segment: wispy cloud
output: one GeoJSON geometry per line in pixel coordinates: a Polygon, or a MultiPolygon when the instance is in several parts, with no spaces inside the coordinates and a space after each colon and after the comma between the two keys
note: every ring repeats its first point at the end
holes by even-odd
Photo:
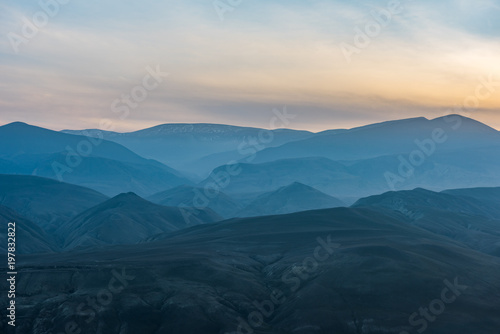
{"type": "MultiPolygon", "coordinates": [[[[347,64],[338,45],[343,42],[352,43],[355,26],[363,27],[371,18],[370,11],[383,9],[386,5],[378,1],[350,2],[334,1],[244,2],[221,23],[210,1],[124,2],[106,1],[70,2],[16,55],[7,38],[0,39],[0,103],[1,121],[22,120],[54,128],[98,127],[98,119],[109,116],[111,102],[141,79],[146,66],[158,64],[171,75],[127,120],[118,122],[119,129],[132,129],[164,122],[213,122],[267,126],[270,109],[284,105],[301,113],[295,126],[316,130],[338,127],[347,127],[385,119],[419,116],[439,116],[449,107],[462,101],[477,85],[478,78],[492,74],[500,79],[500,65],[497,60],[500,49],[492,30],[485,22],[498,7],[493,1],[402,2],[405,9],[359,54],[354,55],[352,63],[347,64]]],[[[37,9],[37,5],[8,1],[2,5],[1,35],[20,30],[23,15],[29,18],[37,9]]],[[[495,113],[500,105],[500,94],[494,94],[475,114],[479,119],[500,128],[500,116],[495,113]]]]}

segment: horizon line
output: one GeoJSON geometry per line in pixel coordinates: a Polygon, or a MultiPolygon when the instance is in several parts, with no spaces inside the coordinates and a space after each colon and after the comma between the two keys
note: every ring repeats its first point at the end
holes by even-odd
{"type": "Polygon", "coordinates": [[[205,123],[207,122],[197,123],[176,122],[170,123],[162,123],[148,127],[138,129],[131,131],[114,131],[104,130],[97,128],[71,129],[65,128],[67,129],[55,130],[55,129],[21,121],[14,121],[0,125],[0,127],[18,123],[41,128],[57,132],[72,131],[99,131],[122,134],[132,133],[152,129],[158,127],[172,125],[209,125],[224,126],[238,128],[256,129],[273,131],[278,130],[283,130],[300,131],[318,134],[324,132],[338,130],[345,130],[347,131],[386,123],[411,120],[424,119],[428,121],[432,121],[451,116],[457,116],[475,121],[491,128],[499,132],[500,130],[483,122],[477,120],[471,117],[465,116],[458,114],[447,114],[434,118],[428,118],[424,116],[413,117],[393,119],[373,123],[369,123],[351,128],[331,128],[319,131],[314,131],[302,129],[290,128],[283,127],[270,129],[252,126],[239,125],[219,123],[205,123]]]}

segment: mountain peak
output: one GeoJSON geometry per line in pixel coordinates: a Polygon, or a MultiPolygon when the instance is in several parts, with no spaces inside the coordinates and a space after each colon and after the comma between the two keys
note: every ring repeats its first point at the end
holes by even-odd
{"type": "Polygon", "coordinates": [[[430,120],[433,122],[445,122],[452,123],[460,120],[461,123],[458,123],[462,128],[470,130],[481,131],[487,130],[491,132],[498,132],[497,130],[491,127],[486,124],[476,120],[472,118],[457,114],[450,114],[445,116],[440,117],[430,120]]]}
{"type": "Polygon", "coordinates": [[[136,134],[148,136],[171,134],[197,133],[202,134],[210,134],[235,133],[240,131],[244,129],[250,129],[247,127],[243,127],[228,125],[219,124],[203,123],[167,123],[134,132],[136,134]]]}
{"type": "Polygon", "coordinates": [[[282,187],[280,190],[303,190],[317,190],[313,188],[300,182],[295,181],[287,186],[282,187]]]}
{"type": "Polygon", "coordinates": [[[30,125],[24,122],[16,121],[15,122],[9,123],[4,126],[28,126],[30,125]]]}
{"type": "Polygon", "coordinates": [[[155,204],[150,202],[139,196],[133,192],[129,192],[127,193],[122,193],[100,204],[100,207],[106,209],[118,207],[122,207],[126,206],[131,208],[136,207],[134,208],[151,205],[154,206],[155,204]]]}
{"type": "Polygon", "coordinates": [[[40,128],[23,122],[17,121],[15,122],[9,123],[2,126],[0,126],[0,128],[9,129],[15,129],[13,130],[21,129],[36,128],[40,128]]]}
{"type": "Polygon", "coordinates": [[[122,193],[110,199],[109,201],[131,201],[144,200],[144,199],[133,192],[129,192],[125,193],[122,193]]]}

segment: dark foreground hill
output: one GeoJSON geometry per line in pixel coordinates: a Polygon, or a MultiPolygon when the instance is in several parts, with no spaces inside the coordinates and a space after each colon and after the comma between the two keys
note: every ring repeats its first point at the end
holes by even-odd
{"type": "MultiPolygon", "coordinates": [[[[57,244],[53,237],[47,233],[34,223],[19,214],[13,210],[4,206],[0,205],[0,254],[5,254],[8,252],[16,254],[39,253],[49,253],[58,250],[57,244]],[[9,251],[10,244],[8,243],[14,243],[15,252],[9,251]],[[15,235],[9,235],[9,233],[15,233],[15,235]]],[[[5,263],[7,259],[5,255],[5,263]]]]}
{"type": "Polygon", "coordinates": [[[449,190],[443,191],[443,193],[452,195],[464,198],[465,200],[469,200],[473,199],[481,203],[481,206],[487,210],[491,214],[500,219],[500,187],[490,187],[488,188],[478,188],[456,189],[449,190]]]}
{"type": "MultiPolygon", "coordinates": [[[[64,332],[65,328],[88,333],[209,334],[233,333],[356,334],[418,333],[441,334],[471,333],[478,334],[498,334],[500,323],[498,312],[500,305],[500,259],[474,250],[460,242],[427,231],[375,210],[367,209],[338,208],[277,216],[240,219],[196,227],[162,236],[150,243],[131,246],[116,246],[103,249],[59,254],[53,256],[31,255],[22,258],[22,274],[18,278],[18,321],[14,332],[39,334],[64,332]]],[[[7,306],[2,298],[0,308],[7,306]]]]}
{"type": "Polygon", "coordinates": [[[498,204],[492,195],[498,192],[498,188],[482,188],[473,190],[455,190],[438,193],[423,189],[417,189],[410,191],[389,192],[381,195],[373,196],[359,200],[353,207],[368,207],[372,209],[381,211],[387,214],[391,212],[402,220],[429,231],[462,242],[472,248],[496,256],[500,256],[500,212],[498,204]],[[464,194],[474,193],[477,198],[465,196],[456,196],[451,194],[464,194]],[[488,195],[491,201],[483,201],[479,199],[488,195]]]}

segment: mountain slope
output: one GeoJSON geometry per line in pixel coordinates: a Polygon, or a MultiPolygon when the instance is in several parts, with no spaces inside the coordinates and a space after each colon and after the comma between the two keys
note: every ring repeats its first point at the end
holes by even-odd
{"type": "MultiPolygon", "coordinates": [[[[178,172],[174,172],[169,168],[155,161],[146,164],[126,163],[120,161],[97,157],[86,157],[73,172],[64,174],[64,178],[65,182],[76,184],[94,189],[108,196],[114,196],[119,193],[131,191],[143,196],[148,196],[162,190],[185,184],[192,184],[186,178],[178,176],[178,172]]],[[[65,160],[65,156],[61,154],[56,154],[40,160],[35,171],[36,175],[52,178],[57,178],[57,174],[53,170],[52,163],[57,162],[64,164],[65,160]]]]}
{"type": "Polygon", "coordinates": [[[135,191],[142,195],[149,195],[164,189],[191,183],[178,172],[156,161],[144,159],[123,146],[113,142],[57,132],[21,123],[11,123],[0,128],[0,142],[10,144],[0,146],[0,173],[35,175],[56,179],[88,187],[112,196],[124,191],[135,191]]]}
{"type": "Polygon", "coordinates": [[[475,214],[479,215],[485,212],[480,208],[480,202],[473,199],[467,200],[463,198],[454,196],[444,192],[440,193],[431,191],[424,189],[418,188],[413,190],[407,191],[388,192],[380,195],[372,196],[358,200],[352,207],[371,206],[378,206],[394,210],[403,211],[406,207],[433,208],[440,209],[445,211],[470,214],[475,214]]]}
{"type": "Polygon", "coordinates": [[[416,189],[412,191],[389,192],[384,194],[361,199],[352,206],[353,208],[366,207],[386,212],[390,211],[401,214],[403,220],[439,235],[442,235],[451,239],[457,240],[479,251],[500,257],[500,245],[498,241],[500,237],[500,210],[497,203],[487,203],[471,198],[451,195],[447,193],[438,193],[422,189],[416,189]]]}
{"type": "Polygon", "coordinates": [[[19,297],[24,301],[18,316],[34,320],[25,326],[29,333],[34,328],[56,332],[73,318],[75,308],[108,284],[118,274],[126,283],[125,287],[113,296],[113,303],[98,317],[103,320],[80,324],[85,332],[98,332],[104,323],[106,332],[117,333],[125,327],[130,333],[200,333],[209,334],[232,333],[255,333],[264,334],[287,333],[306,334],[319,333],[372,334],[412,332],[422,329],[422,323],[428,325],[428,333],[450,334],[461,333],[490,334],[499,332],[500,320],[498,316],[500,259],[471,250],[460,243],[407,224],[380,212],[367,209],[340,208],[284,215],[233,220],[196,227],[170,234],[163,239],[140,245],[114,247],[51,257],[31,256],[25,260],[25,266],[30,268],[30,275],[19,282],[27,285],[19,297]],[[435,309],[436,303],[444,295],[447,301],[445,311],[431,321],[418,314],[420,308],[435,309]],[[409,319],[416,311],[418,316],[410,324],[409,319]],[[35,280],[40,285],[28,285],[35,280]]]}
{"type": "MultiPolygon", "coordinates": [[[[439,191],[456,188],[495,186],[500,186],[500,146],[470,149],[450,150],[443,150],[430,156],[426,156],[420,165],[412,165],[408,156],[399,154],[354,161],[335,161],[319,157],[302,158],[278,160],[264,163],[247,164],[241,163],[231,168],[234,172],[228,184],[222,190],[229,194],[244,192],[255,193],[272,191],[294,182],[299,182],[315,188],[327,194],[343,200],[347,198],[359,198],[382,193],[392,190],[409,190],[419,187],[439,191]]],[[[227,166],[220,166],[214,170],[208,178],[202,181],[201,185],[209,184],[220,175],[226,174],[227,166]]]]}
{"type": "Polygon", "coordinates": [[[48,234],[35,224],[29,220],[23,217],[13,210],[0,204],[0,224],[1,228],[0,233],[0,253],[4,254],[7,253],[9,246],[8,244],[14,241],[9,239],[8,233],[14,231],[8,228],[15,228],[15,252],[9,252],[17,254],[42,253],[50,253],[58,250],[56,242],[52,236],[48,234]],[[9,223],[15,223],[15,225],[9,225],[9,223]]]}
{"type": "Polygon", "coordinates": [[[108,197],[91,189],[60,182],[50,179],[32,176],[12,175],[0,175],[0,204],[9,207],[32,221],[41,227],[49,231],[53,231],[64,222],[72,218],[81,212],[102,202],[106,201],[108,197]]]}
{"type": "Polygon", "coordinates": [[[132,193],[121,194],[82,213],[60,227],[56,232],[65,241],[64,248],[85,247],[108,244],[131,244],[138,243],[156,234],[174,231],[194,225],[209,223],[223,219],[209,209],[200,210],[189,208],[177,208],[160,206],[147,201],[132,193]]]}
{"type": "MultiPolygon", "coordinates": [[[[83,142],[89,142],[88,138],[84,136],[78,136],[66,134],[34,126],[19,122],[15,122],[0,127],[0,142],[5,143],[9,142],[9,145],[2,145],[0,151],[0,156],[10,158],[22,155],[51,154],[61,152],[65,152],[68,146],[77,151],[79,147],[84,152],[88,145],[79,144],[83,142]]],[[[98,145],[92,145],[92,155],[95,156],[125,162],[140,163],[144,163],[146,160],[121,145],[105,140],[101,140],[98,145]]]]}
{"type": "Polygon", "coordinates": [[[486,206],[486,209],[482,209],[488,211],[496,217],[500,219],[500,187],[490,187],[488,188],[474,188],[458,189],[454,189],[443,191],[443,193],[468,199],[473,199],[480,202],[484,206],[486,206]]]}
{"type": "Polygon", "coordinates": [[[416,144],[416,140],[422,143],[437,137],[436,150],[453,149],[466,149],[496,145],[500,147],[500,133],[494,129],[472,119],[456,115],[450,115],[431,120],[422,117],[379,123],[340,132],[328,132],[320,133],[310,138],[285,144],[279,147],[266,149],[258,153],[255,162],[259,163],[291,158],[310,157],[324,157],[335,160],[356,160],[374,158],[379,156],[405,153],[409,154],[420,147],[416,144]]]}
{"type": "MultiPolygon", "coordinates": [[[[342,193],[343,187],[351,187],[351,184],[357,183],[359,177],[350,173],[347,167],[340,163],[324,158],[304,158],[302,159],[288,159],[260,164],[237,164],[231,168],[235,171],[231,177],[227,186],[222,190],[228,193],[261,193],[273,191],[291,184],[295,182],[299,182],[317,189],[331,195],[333,185],[338,192],[336,193],[342,193]]],[[[215,169],[208,178],[199,184],[206,185],[218,180],[218,175],[226,174],[227,166],[222,166],[215,169]]]]}
{"type": "Polygon", "coordinates": [[[70,130],[64,130],[65,133],[78,134],[88,134],[92,136],[102,135],[106,139],[120,144],[145,157],[152,158],[175,168],[181,169],[192,173],[205,174],[214,168],[235,159],[240,159],[244,156],[238,150],[243,152],[254,150],[258,145],[267,147],[278,146],[291,141],[307,138],[313,135],[311,132],[284,129],[266,130],[255,128],[213,124],[164,124],[150,128],[128,133],[102,132],[95,130],[84,130],[80,131],[70,130]],[[204,157],[216,155],[203,161],[196,161],[204,157]]]}
{"type": "Polygon", "coordinates": [[[240,217],[249,217],[284,214],[310,210],[340,207],[345,206],[343,202],[335,198],[321,192],[313,188],[297,182],[281,188],[273,192],[263,194],[236,215],[240,217]]]}
{"type": "Polygon", "coordinates": [[[203,208],[209,208],[223,217],[226,218],[234,217],[234,214],[241,209],[241,205],[222,192],[215,194],[203,188],[199,188],[188,186],[180,186],[175,188],[157,193],[147,198],[150,201],[159,205],[177,207],[185,207],[185,206],[202,209],[203,208]]]}

